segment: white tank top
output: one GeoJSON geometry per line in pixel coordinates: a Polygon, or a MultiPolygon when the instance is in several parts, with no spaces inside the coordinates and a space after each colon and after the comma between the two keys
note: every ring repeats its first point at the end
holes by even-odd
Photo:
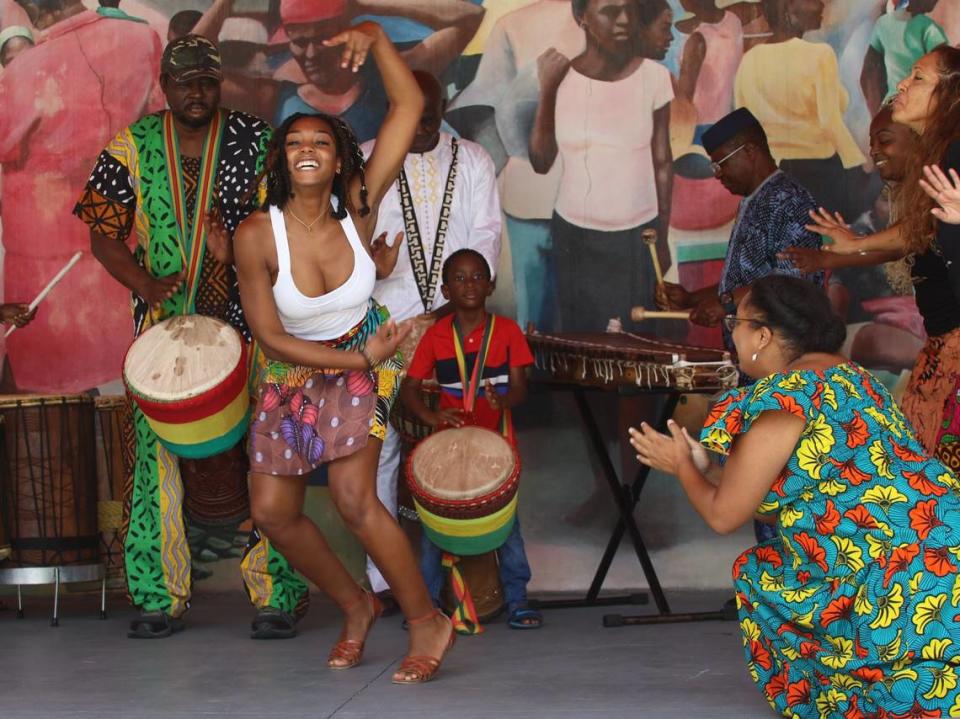
{"type": "Polygon", "coordinates": [[[292,276],[289,246],[284,219],[279,207],[271,206],[270,213],[277,254],[278,274],[272,289],[279,316],[284,329],[291,335],[304,340],[331,340],[340,337],[361,321],[366,314],[376,279],[375,264],[363,246],[349,213],[340,223],[353,251],[354,263],[353,271],[345,283],[333,290],[317,297],[305,296],[296,286],[292,276]]]}

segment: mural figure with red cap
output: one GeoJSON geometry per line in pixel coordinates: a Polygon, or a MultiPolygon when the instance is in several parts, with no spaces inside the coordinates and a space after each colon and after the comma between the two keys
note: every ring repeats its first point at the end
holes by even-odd
{"type": "Polygon", "coordinates": [[[282,82],[275,120],[277,125],[294,113],[324,112],[337,115],[351,127],[361,143],[374,138],[386,113],[388,102],[380,77],[370,62],[356,74],[339,66],[337,48],[329,48],[322,42],[347,29],[355,16],[362,14],[383,15],[398,15],[415,20],[434,29],[433,34],[401,54],[411,70],[424,70],[439,76],[458,57],[475,33],[483,17],[483,8],[465,0],[280,0],[281,28],[272,39],[273,44],[288,42],[293,59],[279,69],[274,77],[282,82]]]}

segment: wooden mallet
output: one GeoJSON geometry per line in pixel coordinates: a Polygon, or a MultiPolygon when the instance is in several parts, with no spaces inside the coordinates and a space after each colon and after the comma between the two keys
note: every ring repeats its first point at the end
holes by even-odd
{"type": "Polygon", "coordinates": [[[651,255],[652,260],[658,286],[662,285],[664,281],[660,262],[657,251],[657,231],[652,228],[647,228],[642,231],[641,236],[643,241],[647,246],[651,255]]]}
{"type": "Polygon", "coordinates": [[[636,306],[631,309],[630,314],[631,320],[635,322],[641,322],[645,320],[658,319],[683,320],[689,320],[690,310],[674,311],[649,310],[641,306],[636,306]]]}

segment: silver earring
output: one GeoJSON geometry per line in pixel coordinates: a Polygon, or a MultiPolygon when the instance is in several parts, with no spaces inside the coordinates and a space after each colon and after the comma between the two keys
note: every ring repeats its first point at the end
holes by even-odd
{"type": "Polygon", "coordinates": [[[759,352],[755,352],[751,357],[751,361],[756,361],[758,357],[759,352]]]}

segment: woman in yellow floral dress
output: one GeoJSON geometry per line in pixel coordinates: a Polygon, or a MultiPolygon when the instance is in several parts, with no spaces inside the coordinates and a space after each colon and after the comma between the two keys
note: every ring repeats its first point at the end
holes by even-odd
{"type": "Polygon", "coordinates": [[[693,506],[716,532],[732,532],[756,514],[777,525],[777,537],[743,553],[732,567],[748,669],[773,708],[787,717],[832,717],[847,719],[874,717],[936,717],[960,714],[960,482],[938,461],[927,456],[885,388],[866,370],[836,354],[846,330],[820,289],[798,279],[773,276],[757,281],[734,315],[727,318],[744,372],[764,379],[724,395],[712,410],[699,444],[673,423],[668,437],[645,425],[630,434],[640,462],[677,475],[693,506]],[[724,457],[722,466],[714,465],[704,447],[724,457]]]}

